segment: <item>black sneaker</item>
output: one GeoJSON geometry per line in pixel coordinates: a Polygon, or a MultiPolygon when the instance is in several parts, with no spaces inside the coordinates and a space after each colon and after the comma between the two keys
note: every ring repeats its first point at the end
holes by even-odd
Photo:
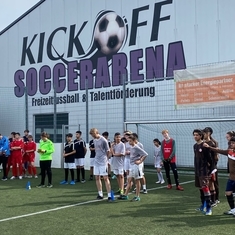
{"type": "Polygon", "coordinates": [[[35,187],[39,188],[45,188],[45,185],[40,184],[35,187]]]}
{"type": "Polygon", "coordinates": [[[110,197],[108,197],[108,202],[113,202],[112,198],[110,197]]]}
{"type": "Polygon", "coordinates": [[[92,181],[93,179],[93,177],[91,177],[90,176],[89,181],[92,181]]]}
{"type": "Polygon", "coordinates": [[[48,184],[47,187],[48,188],[52,188],[54,186],[52,184],[48,184]]]}
{"type": "Polygon", "coordinates": [[[2,180],[3,181],[7,181],[7,177],[3,177],[2,180]]]}
{"type": "Polygon", "coordinates": [[[102,200],[103,198],[103,196],[102,198],[99,194],[96,199],[98,200],[102,200]]]}

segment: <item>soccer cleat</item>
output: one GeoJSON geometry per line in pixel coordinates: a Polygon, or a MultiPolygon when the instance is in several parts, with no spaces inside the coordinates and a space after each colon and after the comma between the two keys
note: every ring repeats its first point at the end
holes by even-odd
{"type": "Polygon", "coordinates": [[[27,176],[27,178],[32,178],[32,175],[28,175],[30,176],[27,176]]]}
{"type": "Polygon", "coordinates": [[[45,188],[45,185],[40,184],[35,187],[39,188],[45,188]]]}
{"type": "Polygon", "coordinates": [[[147,189],[143,189],[143,193],[146,194],[147,194],[147,189]]]}
{"type": "Polygon", "coordinates": [[[132,192],[135,193],[136,192],[136,188],[134,188],[132,192]]]}
{"type": "Polygon", "coordinates": [[[231,209],[231,210],[224,212],[225,215],[235,215],[235,209],[231,209]]]}
{"type": "Polygon", "coordinates": [[[116,175],[114,175],[113,174],[112,179],[116,179],[116,175]]]}
{"type": "Polygon", "coordinates": [[[211,207],[217,207],[217,203],[215,202],[214,201],[211,205],[211,207]]]}
{"type": "Polygon", "coordinates": [[[158,181],[154,183],[159,184],[162,183],[160,182],[162,181],[158,181]]]}
{"type": "Polygon", "coordinates": [[[3,177],[2,180],[3,181],[7,181],[7,177],[3,177]]]}
{"type": "Polygon", "coordinates": [[[15,176],[13,176],[10,178],[11,180],[15,179],[15,176]]]}
{"type": "Polygon", "coordinates": [[[184,188],[179,185],[175,188],[177,189],[175,190],[184,191],[184,188]]]}
{"type": "Polygon", "coordinates": [[[140,201],[140,197],[135,196],[131,201],[133,202],[140,201]]]}
{"type": "Polygon", "coordinates": [[[194,210],[198,211],[203,212],[207,209],[203,207],[205,206],[204,205],[202,205],[194,210]]]}
{"type": "Polygon", "coordinates": [[[70,184],[71,185],[75,185],[75,181],[71,181],[70,184]]]}
{"type": "Polygon", "coordinates": [[[167,187],[167,189],[172,189],[172,185],[170,184],[168,184],[167,187]]]}
{"type": "Polygon", "coordinates": [[[36,175],[33,177],[36,179],[39,177],[36,175]]]}
{"type": "Polygon", "coordinates": [[[93,179],[93,177],[91,177],[90,176],[89,181],[92,181],[93,179]]]}
{"type": "Polygon", "coordinates": [[[124,200],[128,200],[130,198],[128,196],[124,195],[119,195],[121,196],[117,199],[124,200]]]}
{"type": "Polygon", "coordinates": [[[120,188],[119,190],[114,193],[116,194],[120,194],[121,192],[120,188]]]}
{"type": "Polygon", "coordinates": [[[212,209],[210,208],[206,210],[205,214],[206,216],[211,215],[212,215],[212,209]]]}
{"type": "Polygon", "coordinates": [[[67,185],[68,183],[68,182],[64,180],[65,181],[61,181],[60,184],[63,185],[67,185]]]}
{"type": "Polygon", "coordinates": [[[96,199],[98,200],[102,200],[104,198],[102,196],[98,195],[96,199]]]}
{"type": "Polygon", "coordinates": [[[52,188],[53,186],[53,185],[49,183],[47,186],[47,188],[52,188]]]}
{"type": "Polygon", "coordinates": [[[163,180],[162,179],[161,184],[164,184],[165,182],[165,180],[163,180]]]}
{"type": "Polygon", "coordinates": [[[81,183],[85,183],[86,181],[87,180],[83,179],[82,178],[81,183]]]}
{"type": "Polygon", "coordinates": [[[19,176],[20,181],[23,177],[21,176],[19,176]]]}
{"type": "Polygon", "coordinates": [[[221,202],[218,200],[216,200],[216,204],[219,204],[221,202]]]}

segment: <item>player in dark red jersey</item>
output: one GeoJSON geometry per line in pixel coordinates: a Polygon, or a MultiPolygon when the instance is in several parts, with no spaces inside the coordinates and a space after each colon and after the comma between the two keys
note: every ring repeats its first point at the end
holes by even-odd
{"type": "Polygon", "coordinates": [[[20,180],[21,178],[22,180],[22,156],[22,151],[24,148],[24,143],[20,136],[20,133],[16,132],[18,133],[15,133],[15,139],[11,142],[10,146],[12,158],[12,175],[11,179],[15,179],[18,175],[20,180]]]}
{"type": "Polygon", "coordinates": [[[32,135],[28,135],[28,141],[25,142],[24,147],[24,155],[26,159],[28,166],[28,171],[29,175],[28,178],[32,178],[33,175],[35,177],[33,178],[38,178],[36,171],[35,162],[35,158],[36,144],[33,140],[33,136],[32,135]]]}
{"type": "Polygon", "coordinates": [[[211,200],[210,185],[211,175],[211,171],[212,159],[210,150],[208,148],[204,147],[204,144],[208,146],[210,146],[209,145],[203,142],[203,133],[200,129],[196,129],[193,131],[193,135],[196,142],[193,147],[194,149],[194,158],[195,180],[195,186],[200,189],[201,206],[195,210],[205,213],[205,215],[212,215],[211,200]]]}
{"type": "Polygon", "coordinates": [[[175,140],[170,137],[169,135],[169,131],[167,130],[163,130],[162,133],[164,139],[161,144],[161,148],[163,159],[163,164],[165,169],[166,175],[167,180],[168,184],[167,188],[170,189],[172,188],[170,176],[170,167],[172,171],[173,172],[176,185],[176,190],[178,190],[183,191],[184,189],[179,184],[178,174],[176,165],[176,161],[175,150],[176,152],[175,140]]]}
{"type": "Polygon", "coordinates": [[[235,216],[235,207],[234,202],[233,193],[235,190],[235,137],[232,137],[230,140],[230,149],[224,150],[214,148],[204,143],[204,146],[210,149],[215,152],[220,154],[225,155],[228,157],[229,169],[229,178],[227,182],[226,191],[225,193],[227,198],[228,203],[230,207],[230,210],[229,210],[223,214],[230,215],[231,215],[235,216]]]}

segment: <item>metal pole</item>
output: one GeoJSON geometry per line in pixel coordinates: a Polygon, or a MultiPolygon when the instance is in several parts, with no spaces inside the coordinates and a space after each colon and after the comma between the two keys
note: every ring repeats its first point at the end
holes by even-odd
{"type": "Polygon", "coordinates": [[[123,85],[123,132],[127,130],[125,129],[126,127],[125,123],[126,121],[126,75],[124,74],[122,75],[123,85]]]}
{"type": "Polygon", "coordinates": [[[28,126],[28,96],[27,87],[25,87],[25,129],[26,129],[30,128],[28,126]]]}
{"type": "Polygon", "coordinates": [[[53,135],[54,137],[53,140],[55,144],[57,141],[57,104],[56,93],[56,89],[54,86],[54,101],[53,105],[54,105],[53,122],[53,135]]]}
{"type": "Polygon", "coordinates": [[[137,123],[136,126],[136,132],[138,136],[139,139],[139,127],[137,123]]]}
{"type": "MultiPolygon", "coordinates": [[[[86,84],[86,143],[89,143],[89,114],[88,99],[88,79],[85,80],[86,82],[85,86],[86,84]]],[[[80,129],[80,124],[79,126],[79,131],[80,129]]]]}

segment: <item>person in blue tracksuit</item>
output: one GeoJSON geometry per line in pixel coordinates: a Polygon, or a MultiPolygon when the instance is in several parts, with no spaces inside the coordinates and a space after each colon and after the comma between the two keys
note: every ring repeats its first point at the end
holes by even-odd
{"type": "Polygon", "coordinates": [[[0,166],[2,163],[3,171],[3,176],[2,180],[5,181],[7,180],[7,167],[8,157],[10,154],[10,152],[9,141],[7,137],[2,135],[1,133],[0,135],[0,166]]]}

